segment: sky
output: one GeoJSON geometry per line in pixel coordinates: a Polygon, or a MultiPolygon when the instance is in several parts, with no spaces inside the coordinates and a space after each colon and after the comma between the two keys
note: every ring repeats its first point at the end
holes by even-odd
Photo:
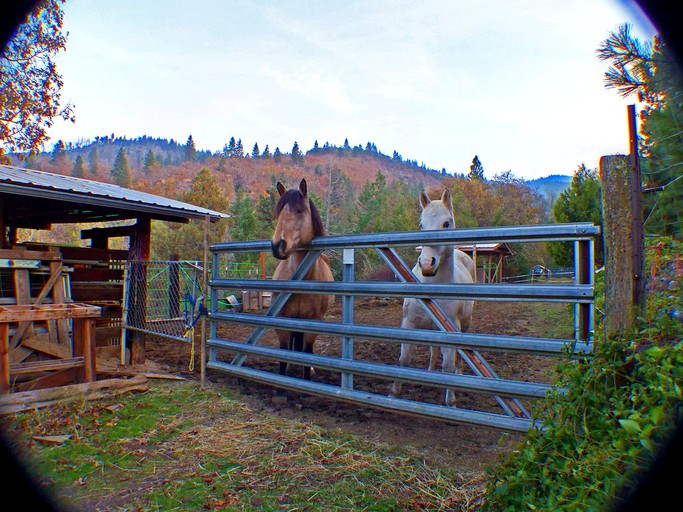
{"type": "Polygon", "coordinates": [[[603,86],[607,64],[596,59],[596,48],[623,23],[631,23],[635,37],[648,42],[656,32],[634,4],[625,0],[344,0],[332,1],[178,0],[67,0],[63,29],[69,33],[66,50],[55,59],[63,78],[62,101],[75,105],[76,123],[56,120],[45,148],[49,152],[57,140],[76,143],[102,135],[133,138],[144,135],[186,142],[190,134],[198,149],[218,152],[233,137],[241,140],[247,153],[255,146],[289,153],[296,141],[304,152],[318,144],[365,146],[369,141],[390,157],[396,150],[402,157],[448,173],[467,173],[475,154],[482,163],[487,180],[508,170],[520,178],[533,179],[554,174],[570,175],[582,164],[593,170],[603,155],[628,153],[627,106],[637,102],[603,86]]]}

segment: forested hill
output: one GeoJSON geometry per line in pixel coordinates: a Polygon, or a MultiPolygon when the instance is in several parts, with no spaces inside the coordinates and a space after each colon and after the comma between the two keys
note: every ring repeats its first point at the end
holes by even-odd
{"type": "Polygon", "coordinates": [[[301,178],[306,177],[311,191],[328,190],[332,181],[344,183],[345,195],[357,196],[366,183],[375,180],[378,172],[382,172],[388,184],[398,180],[410,188],[439,188],[446,172],[429,169],[415,161],[405,159],[395,152],[392,156],[384,155],[370,142],[365,146],[334,146],[327,143],[305,150],[299,148],[296,142],[288,152],[266,147],[260,150],[256,144],[251,150],[244,150],[241,140],[233,138],[219,152],[197,150],[191,136],[185,143],[146,136],[132,139],[110,135],[74,144],[55,143],[53,151],[41,153],[27,160],[14,159],[15,165],[106,182],[111,182],[177,199],[190,188],[193,178],[203,169],[208,169],[230,202],[238,189],[255,198],[274,186],[274,180],[281,180],[288,187],[297,186],[301,178]]]}

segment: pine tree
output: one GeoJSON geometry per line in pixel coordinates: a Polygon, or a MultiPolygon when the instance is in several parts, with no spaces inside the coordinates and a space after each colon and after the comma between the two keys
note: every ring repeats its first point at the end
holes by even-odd
{"type": "MultiPolygon", "coordinates": [[[[602,189],[596,170],[588,170],[583,163],[577,170],[572,178],[570,187],[559,195],[553,206],[553,214],[555,221],[559,223],[580,222],[592,222],[597,225],[602,225],[602,204],[601,199],[602,189]]],[[[573,248],[570,242],[552,242],[547,244],[549,252],[558,266],[568,267],[573,264],[573,248]]],[[[602,240],[599,236],[596,240],[595,260],[599,266],[603,261],[603,249],[602,240]]]]}
{"type": "Polygon", "coordinates": [[[143,171],[148,172],[152,167],[160,165],[159,164],[157,160],[153,150],[149,149],[145,156],[144,163],[143,171]]]}
{"type": "Polygon", "coordinates": [[[184,148],[184,160],[192,162],[196,160],[197,152],[195,144],[192,135],[189,135],[187,142],[184,148]]]}
{"type": "Polygon", "coordinates": [[[239,158],[243,158],[244,156],[244,150],[241,138],[240,138],[237,143],[236,147],[235,148],[235,157],[239,158]]]}
{"type": "Polygon", "coordinates": [[[84,175],[85,162],[82,156],[78,155],[74,162],[72,171],[71,175],[74,177],[82,178],[84,175]]]}
{"type": "Polygon", "coordinates": [[[252,158],[259,158],[260,156],[260,152],[259,148],[258,143],[255,143],[251,153],[252,158]]]}
{"type": "Polygon", "coordinates": [[[295,142],[293,148],[292,147],[291,159],[294,164],[299,164],[303,163],[303,159],[304,157],[302,152],[299,147],[298,142],[295,142]]]}
{"type": "Polygon", "coordinates": [[[234,136],[230,138],[227,148],[226,155],[229,158],[234,158],[235,156],[236,146],[237,146],[235,137],[234,136]]]}
{"type": "Polygon", "coordinates": [[[262,154],[262,158],[269,159],[267,158],[271,158],[271,154],[268,145],[266,145],[264,149],[262,154]]]}
{"type": "Polygon", "coordinates": [[[114,179],[115,183],[123,187],[129,187],[131,178],[130,175],[130,170],[125,150],[122,147],[117,154],[111,173],[112,178],[114,179]]]}
{"type": "Polygon", "coordinates": [[[472,181],[472,180],[485,181],[484,174],[484,169],[477,155],[475,155],[470,167],[470,171],[468,175],[468,179],[472,181]]]}
{"type": "Polygon", "coordinates": [[[278,163],[281,161],[282,155],[279,149],[279,147],[276,147],[273,157],[275,162],[278,163]]]}
{"type": "Polygon", "coordinates": [[[51,159],[52,163],[58,164],[66,160],[66,146],[62,140],[59,140],[54,144],[51,159]]]}
{"type": "Polygon", "coordinates": [[[97,175],[99,163],[99,151],[97,147],[94,147],[88,155],[88,170],[91,175],[97,175]]]}

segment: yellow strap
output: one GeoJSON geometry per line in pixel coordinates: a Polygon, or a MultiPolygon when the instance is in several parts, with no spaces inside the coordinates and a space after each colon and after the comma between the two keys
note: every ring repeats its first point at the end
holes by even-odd
{"type": "Polygon", "coordinates": [[[194,369],[195,350],[195,346],[194,327],[191,327],[187,332],[188,340],[191,344],[191,353],[189,365],[188,367],[189,371],[193,371],[194,369]]]}

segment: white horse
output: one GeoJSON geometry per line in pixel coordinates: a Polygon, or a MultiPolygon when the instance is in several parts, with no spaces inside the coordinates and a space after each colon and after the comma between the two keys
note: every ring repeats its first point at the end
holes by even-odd
{"type": "MultiPolygon", "coordinates": [[[[473,260],[466,254],[450,245],[423,246],[413,272],[421,282],[434,283],[473,283],[475,279],[475,268],[473,260]]],[[[420,202],[422,209],[420,224],[421,230],[450,229],[454,227],[451,191],[446,189],[439,200],[431,200],[423,189],[420,194],[420,202]]],[[[454,299],[440,299],[436,301],[456,326],[464,333],[470,327],[474,302],[454,299]]],[[[403,305],[403,315],[401,328],[432,329],[436,327],[416,298],[405,298],[403,305]]],[[[442,355],[442,368],[444,372],[461,373],[459,357],[455,349],[445,347],[441,349],[442,355]]],[[[412,356],[415,344],[401,344],[401,353],[399,361],[401,366],[410,366],[412,356]]],[[[431,347],[430,352],[429,370],[435,370],[437,363],[437,347],[431,347]]],[[[445,403],[450,406],[455,406],[455,395],[452,389],[446,389],[445,403]]],[[[401,383],[397,381],[392,384],[392,395],[397,396],[401,389],[401,383]]]]}

